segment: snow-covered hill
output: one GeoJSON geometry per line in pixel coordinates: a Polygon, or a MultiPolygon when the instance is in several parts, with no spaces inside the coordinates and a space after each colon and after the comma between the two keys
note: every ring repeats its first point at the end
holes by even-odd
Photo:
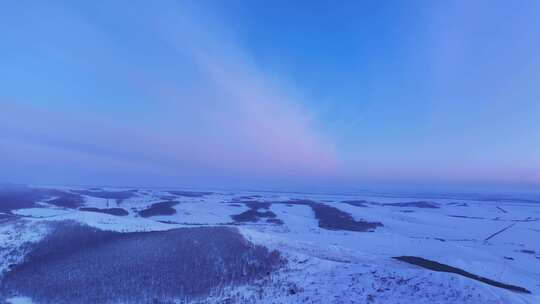
{"type": "MultiPolygon", "coordinates": [[[[252,243],[279,252],[286,262],[274,271],[249,281],[220,285],[202,297],[182,299],[199,303],[532,303],[540,303],[540,203],[525,201],[499,201],[441,198],[333,195],[242,192],[200,192],[156,189],[50,188],[19,188],[4,190],[0,196],[0,270],[4,286],[8,285],[9,273],[18,270],[38,243],[49,235],[54,223],[73,221],[103,230],[126,233],[157,231],[208,226],[231,227],[252,243]],[[417,257],[459,270],[452,273],[445,268],[435,269],[394,259],[401,256],[417,257]]],[[[15,294],[12,289],[1,294],[8,303],[40,303],[23,293],[15,294]]],[[[116,303],[113,298],[106,303],[116,303]]]]}

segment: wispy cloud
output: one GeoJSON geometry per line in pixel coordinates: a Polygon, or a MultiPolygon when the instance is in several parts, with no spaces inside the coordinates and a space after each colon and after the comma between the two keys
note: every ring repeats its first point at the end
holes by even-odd
{"type": "MultiPolygon", "coordinates": [[[[159,22],[151,18],[144,20],[146,26],[159,35],[164,48],[173,48],[167,57],[171,65],[189,64],[195,80],[187,85],[173,76],[163,75],[136,63],[123,61],[110,68],[120,75],[122,70],[135,96],[137,92],[151,97],[152,101],[145,106],[152,111],[141,119],[126,119],[120,112],[104,115],[85,113],[83,109],[64,109],[53,100],[47,110],[43,106],[43,101],[33,99],[15,103],[12,99],[1,99],[3,110],[0,114],[0,122],[4,139],[1,143],[6,154],[0,157],[10,172],[18,171],[21,176],[32,177],[38,174],[32,168],[64,167],[66,183],[70,178],[99,184],[101,179],[122,184],[133,182],[155,184],[155,176],[216,181],[221,178],[240,179],[260,178],[267,180],[319,178],[339,173],[333,144],[318,131],[316,122],[308,109],[302,107],[294,93],[278,84],[282,80],[268,77],[245,50],[224,23],[201,10],[194,10],[186,5],[179,15],[171,14],[159,22]],[[138,174],[141,178],[123,177],[125,172],[138,174]]],[[[100,49],[99,59],[111,65],[111,58],[122,53],[118,47],[107,46],[100,49]]],[[[132,100],[111,101],[116,109],[121,105],[129,113],[132,100]]],[[[87,58],[75,58],[82,63],[97,58],[87,58]]],[[[100,27],[93,32],[100,36],[100,27]]],[[[190,77],[189,73],[182,78],[190,77]]]]}
{"type": "Polygon", "coordinates": [[[244,51],[232,33],[227,31],[226,25],[215,20],[211,22],[200,22],[209,18],[184,14],[163,23],[165,38],[176,47],[179,53],[188,52],[191,56],[212,89],[217,93],[222,111],[216,114],[213,122],[224,131],[222,135],[231,137],[232,142],[239,142],[238,152],[243,151],[242,158],[258,164],[261,169],[291,174],[295,171],[301,174],[335,174],[337,163],[333,146],[317,129],[314,119],[309,110],[302,107],[295,94],[279,86],[280,81],[265,75],[248,53],[244,51]]]}

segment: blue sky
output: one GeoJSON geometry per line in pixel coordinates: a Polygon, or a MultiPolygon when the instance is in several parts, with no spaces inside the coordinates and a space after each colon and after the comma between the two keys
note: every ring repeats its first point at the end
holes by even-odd
{"type": "Polygon", "coordinates": [[[0,4],[0,106],[1,180],[13,182],[169,186],[321,187],[361,187],[366,184],[540,185],[540,18],[540,2],[530,1],[227,1],[50,1],[13,1],[0,4]]]}

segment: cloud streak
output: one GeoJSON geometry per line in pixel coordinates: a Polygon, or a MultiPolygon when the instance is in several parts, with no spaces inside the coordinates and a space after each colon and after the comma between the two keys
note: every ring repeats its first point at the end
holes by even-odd
{"type": "MultiPolygon", "coordinates": [[[[193,16],[182,15],[174,20],[183,19],[179,24],[167,23],[168,40],[180,51],[188,51],[209,84],[219,93],[222,111],[214,117],[216,124],[224,126],[229,133],[225,135],[241,141],[245,147],[240,149],[247,153],[244,157],[253,158],[254,162],[262,164],[269,163],[268,170],[276,169],[275,174],[292,169],[303,173],[324,174],[336,173],[337,165],[335,153],[331,144],[316,129],[313,116],[295,100],[294,94],[281,87],[261,71],[247,53],[241,49],[230,33],[223,30],[223,26],[204,24],[193,20],[193,16]]],[[[208,18],[199,18],[196,20],[205,20],[208,18]]]]}
{"type": "MultiPolygon", "coordinates": [[[[40,100],[27,100],[18,103],[8,98],[1,99],[3,108],[0,117],[4,140],[0,143],[5,154],[0,158],[5,168],[2,178],[8,180],[15,171],[21,180],[47,182],[45,177],[35,178],[40,174],[32,168],[63,168],[52,173],[70,172],[63,177],[57,176],[49,179],[68,183],[72,180],[89,183],[133,183],[154,185],[156,181],[167,184],[214,183],[235,180],[257,180],[312,179],[338,175],[338,164],[332,143],[322,136],[314,119],[293,94],[265,74],[242,48],[223,23],[203,11],[186,6],[181,9],[181,15],[169,15],[165,22],[148,17],[143,24],[160,36],[163,48],[170,48],[169,63],[190,70],[184,77],[161,75],[155,71],[125,60],[110,68],[118,74],[122,68],[125,77],[132,85],[130,95],[149,95],[151,100],[144,106],[150,110],[148,115],[140,114],[136,120],[118,111],[104,115],[84,113],[84,109],[71,108],[67,110],[53,100],[48,102],[46,110],[40,100]],[[139,175],[138,179],[124,174],[139,175]],[[183,80],[193,78],[188,84],[183,80]]],[[[99,55],[109,65],[122,49],[105,44],[99,55]]],[[[83,63],[97,58],[82,58],[73,53],[71,57],[83,63]]],[[[115,104],[130,112],[130,101],[124,104],[115,104]]],[[[93,33],[99,36],[100,30],[98,26],[93,33]]]]}

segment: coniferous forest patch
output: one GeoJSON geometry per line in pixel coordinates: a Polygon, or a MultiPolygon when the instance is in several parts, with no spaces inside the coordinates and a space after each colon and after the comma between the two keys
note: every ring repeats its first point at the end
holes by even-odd
{"type": "Polygon", "coordinates": [[[70,222],[63,222],[56,225],[51,233],[43,240],[36,244],[23,263],[15,266],[5,276],[0,285],[0,291],[3,299],[16,296],[28,297],[39,303],[147,303],[151,303],[158,298],[160,303],[177,299],[187,299],[204,295],[213,290],[233,284],[246,283],[268,274],[279,267],[283,261],[279,253],[250,243],[233,228],[219,227],[182,228],[165,231],[126,233],[104,231],[70,222]]]}

